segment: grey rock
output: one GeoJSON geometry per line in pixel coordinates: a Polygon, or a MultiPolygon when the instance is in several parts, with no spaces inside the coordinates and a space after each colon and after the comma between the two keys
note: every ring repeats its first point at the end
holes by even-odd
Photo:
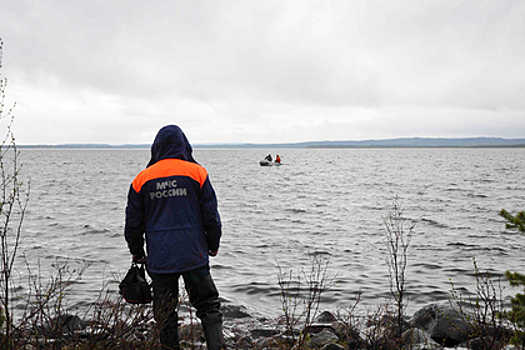
{"type": "Polygon", "coordinates": [[[312,324],[304,327],[304,332],[312,334],[316,334],[321,332],[325,330],[327,330],[333,333],[336,333],[336,329],[330,324],[312,324]]]}
{"type": "Polygon", "coordinates": [[[429,350],[442,349],[442,346],[433,340],[428,333],[418,328],[413,328],[406,331],[402,334],[402,342],[405,348],[422,350],[424,349],[429,350]]]}
{"type": "Polygon", "coordinates": [[[63,334],[71,334],[76,331],[81,330],[86,328],[86,322],[76,315],[64,314],[54,317],[49,323],[42,326],[41,329],[42,333],[54,337],[58,337],[63,334]]]}
{"type": "Polygon", "coordinates": [[[337,335],[328,329],[326,328],[321,331],[321,332],[311,335],[311,337],[307,343],[309,347],[312,347],[316,349],[319,349],[328,344],[337,342],[339,339],[337,335]]]}
{"type": "Polygon", "coordinates": [[[238,339],[237,340],[232,348],[237,349],[253,349],[253,340],[251,337],[247,336],[243,336],[238,339]]]}
{"type": "Polygon", "coordinates": [[[469,323],[465,318],[465,315],[449,306],[442,306],[435,304],[431,304],[416,312],[411,320],[411,324],[415,327],[422,329],[429,333],[432,339],[442,345],[448,347],[452,347],[468,340],[471,329],[469,323]]]}
{"type": "Polygon", "coordinates": [[[224,318],[238,319],[243,318],[248,318],[252,317],[248,311],[244,306],[234,305],[226,305],[221,308],[221,312],[222,312],[224,318]]]}
{"type": "Polygon", "coordinates": [[[274,349],[278,347],[278,344],[276,340],[271,338],[260,338],[256,343],[256,347],[254,348],[261,349],[274,349]]]}
{"type": "Polygon", "coordinates": [[[337,321],[337,319],[331,312],[325,311],[315,318],[314,323],[323,324],[330,324],[337,321]]]}
{"type": "Polygon", "coordinates": [[[254,329],[250,330],[251,335],[256,338],[265,337],[271,337],[279,333],[278,332],[275,328],[268,328],[262,329],[264,328],[260,328],[258,329],[254,329]]]}
{"type": "Polygon", "coordinates": [[[473,350],[498,349],[500,349],[503,347],[501,343],[496,339],[490,336],[486,336],[484,337],[480,337],[474,338],[460,344],[461,345],[458,346],[467,348],[473,350]]]}
{"type": "Polygon", "coordinates": [[[346,343],[348,349],[359,349],[364,346],[365,342],[361,336],[360,331],[354,326],[350,324],[340,322],[336,322],[331,325],[335,328],[336,332],[340,339],[346,343]]]}

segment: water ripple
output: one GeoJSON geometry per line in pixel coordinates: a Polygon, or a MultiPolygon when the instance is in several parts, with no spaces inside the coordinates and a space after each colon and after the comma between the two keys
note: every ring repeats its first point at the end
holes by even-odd
{"type": "MultiPolygon", "coordinates": [[[[408,280],[410,308],[414,309],[427,303],[447,299],[452,283],[466,291],[472,290],[476,280],[473,257],[481,270],[501,278],[505,271],[525,266],[525,244],[522,235],[505,230],[503,219],[496,215],[501,208],[516,212],[524,209],[525,195],[523,181],[525,149],[409,149],[349,150],[287,150],[283,167],[260,167],[258,161],[269,152],[257,150],[197,150],[194,157],[206,167],[218,196],[224,232],[219,255],[211,260],[213,274],[223,299],[273,314],[280,311],[279,289],[277,283],[278,268],[300,274],[311,269],[311,254],[316,254],[329,262],[327,273],[336,277],[336,282],[323,299],[325,308],[347,307],[360,290],[365,305],[381,304],[390,299],[388,270],[383,218],[387,216],[396,195],[401,197],[405,216],[416,222],[409,252],[408,280]]],[[[52,273],[51,264],[58,258],[62,261],[71,256],[75,264],[85,261],[91,264],[84,276],[86,283],[75,286],[73,295],[78,305],[93,299],[104,278],[110,279],[110,287],[116,292],[118,281],[113,275],[123,273],[130,265],[130,256],[123,237],[124,210],[130,182],[149,160],[149,150],[111,151],[21,150],[23,169],[31,179],[31,198],[23,228],[23,248],[29,263],[41,263],[43,273],[52,273]]],[[[18,270],[26,271],[21,261],[18,270]]]]}

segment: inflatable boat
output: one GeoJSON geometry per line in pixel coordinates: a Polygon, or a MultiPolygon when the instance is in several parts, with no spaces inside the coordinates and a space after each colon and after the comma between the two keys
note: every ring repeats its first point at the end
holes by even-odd
{"type": "Polygon", "coordinates": [[[270,160],[263,159],[265,160],[261,160],[260,163],[261,166],[280,166],[281,164],[281,163],[269,161],[270,160]]]}

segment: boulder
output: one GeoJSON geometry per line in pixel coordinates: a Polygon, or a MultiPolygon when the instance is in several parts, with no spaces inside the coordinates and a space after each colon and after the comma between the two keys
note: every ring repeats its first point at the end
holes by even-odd
{"type": "Polygon", "coordinates": [[[48,324],[41,325],[41,329],[42,333],[48,336],[58,338],[65,334],[72,334],[76,331],[82,330],[86,328],[86,322],[76,315],[66,314],[61,314],[50,320],[48,324]]]}
{"type": "Polygon", "coordinates": [[[340,339],[347,344],[347,349],[360,349],[364,347],[365,343],[364,339],[362,338],[361,333],[357,326],[350,324],[352,323],[335,322],[332,325],[340,339]]]}
{"type": "Polygon", "coordinates": [[[255,338],[257,338],[266,337],[266,338],[274,336],[278,334],[280,332],[274,328],[258,328],[250,330],[251,335],[255,338]]]}
{"type": "Polygon", "coordinates": [[[446,347],[453,347],[468,340],[471,333],[471,328],[464,314],[455,309],[450,306],[444,306],[435,304],[431,304],[416,312],[410,320],[412,326],[426,331],[434,341],[446,347]]]}
{"type": "Polygon", "coordinates": [[[247,349],[247,350],[255,348],[253,344],[254,342],[252,338],[248,336],[242,336],[234,342],[233,346],[230,345],[229,349],[230,348],[238,349],[240,350],[247,349]]]}
{"type": "Polygon", "coordinates": [[[303,331],[303,332],[311,334],[316,334],[321,332],[325,330],[327,330],[333,333],[337,333],[336,329],[330,324],[311,324],[306,326],[305,327],[303,331]]]}
{"type": "Polygon", "coordinates": [[[406,331],[402,334],[402,342],[404,347],[410,349],[421,349],[419,350],[425,349],[427,350],[442,349],[442,346],[433,340],[430,335],[421,329],[417,328],[413,328],[406,331]]]}
{"type": "Polygon", "coordinates": [[[275,339],[271,338],[261,338],[255,343],[255,347],[253,348],[262,349],[274,349],[278,348],[279,345],[275,339]]]}
{"type": "Polygon", "coordinates": [[[229,319],[233,319],[250,318],[252,317],[248,311],[246,307],[237,305],[225,305],[221,307],[221,311],[223,315],[224,318],[229,319]]]}
{"type": "Polygon", "coordinates": [[[332,323],[337,321],[337,319],[331,312],[325,311],[320,314],[320,315],[316,317],[313,323],[322,324],[332,324],[332,323]]]}
{"type": "Polygon", "coordinates": [[[490,329],[488,333],[482,336],[471,339],[459,345],[472,350],[498,349],[502,349],[508,342],[510,338],[511,334],[505,332],[505,329],[501,328],[502,331],[498,332],[492,333],[493,329],[490,329]]]}
{"type": "Polygon", "coordinates": [[[328,328],[326,328],[321,331],[317,333],[311,335],[310,339],[307,342],[307,346],[310,348],[319,349],[328,344],[334,343],[338,341],[339,341],[339,339],[337,335],[332,331],[328,328]]]}

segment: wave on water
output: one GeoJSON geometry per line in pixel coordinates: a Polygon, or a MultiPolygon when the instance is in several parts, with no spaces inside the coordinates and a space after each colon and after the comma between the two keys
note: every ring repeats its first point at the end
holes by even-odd
{"type": "MultiPolygon", "coordinates": [[[[240,303],[249,308],[262,310],[272,317],[280,312],[278,277],[279,268],[301,274],[311,269],[311,254],[316,255],[328,263],[326,273],[337,281],[325,294],[323,309],[346,308],[359,292],[363,292],[363,304],[372,305],[390,300],[387,259],[384,234],[384,221],[396,196],[401,200],[405,217],[416,223],[409,252],[408,283],[411,309],[446,297],[450,290],[450,280],[471,291],[475,284],[474,257],[480,269],[498,277],[525,264],[523,236],[506,230],[504,220],[497,215],[502,207],[512,212],[524,210],[525,194],[521,180],[525,171],[525,149],[379,149],[333,150],[287,150],[286,167],[261,167],[257,162],[269,152],[257,150],[195,150],[195,158],[207,169],[218,197],[223,227],[223,235],[219,255],[211,260],[212,274],[225,302],[240,303]]],[[[132,261],[123,236],[127,191],[134,176],[143,169],[149,158],[149,150],[21,150],[25,174],[32,179],[30,204],[23,227],[24,249],[31,264],[41,260],[42,273],[52,273],[51,262],[58,261],[88,262],[89,266],[72,295],[78,305],[91,299],[104,278],[110,280],[109,286],[116,294],[118,278],[113,277],[126,271],[132,261]]]]}
{"type": "Polygon", "coordinates": [[[105,228],[95,228],[92,226],[88,224],[87,224],[83,226],[82,229],[81,235],[105,235],[111,232],[109,230],[105,228]]]}

